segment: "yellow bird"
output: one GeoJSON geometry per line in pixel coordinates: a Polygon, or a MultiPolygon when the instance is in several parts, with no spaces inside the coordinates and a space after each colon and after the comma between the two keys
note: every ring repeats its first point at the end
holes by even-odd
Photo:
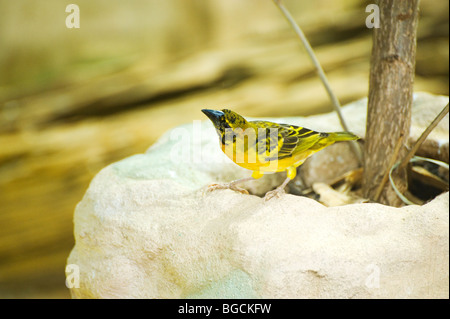
{"type": "Polygon", "coordinates": [[[253,171],[252,176],[221,185],[217,184],[210,185],[210,190],[227,188],[248,194],[246,190],[237,186],[239,183],[253,179],[257,179],[268,173],[287,171],[287,177],[283,183],[274,190],[266,193],[265,200],[283,194],[285,186],[296,176],[297,169],[309,156],[336,142],[355,140],[360,138],[349,132],[320,133],[303,127],[266,121],[248,121],[240,115],[228,109],[219,110],[203,109],[202,111],[212,122],[218,134],[222,151],[239,166],[253,171]]]}

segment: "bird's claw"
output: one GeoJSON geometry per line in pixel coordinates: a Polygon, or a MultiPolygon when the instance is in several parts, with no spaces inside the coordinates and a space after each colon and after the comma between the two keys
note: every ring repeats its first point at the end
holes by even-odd
{"type": "Polygon", "coordinates": [[[285,194],[285,192],[284,188],[276,188],[275,190],[271,191],[270,191],[265,194],[264,201],[267,201],[273,198],[274,197],[278,197],[278,198],[285,194]]]}
{"type": "Polygon", "coordinates": [[[208,191],[211,192],[217,189],[230,189],[234,191],[240,192],[240,193],[248,195],[249,193],[247,190],[237,186],[235,184],[231,183],[227,183],[223,184],[212,184],[208,186],[208,191]]]}

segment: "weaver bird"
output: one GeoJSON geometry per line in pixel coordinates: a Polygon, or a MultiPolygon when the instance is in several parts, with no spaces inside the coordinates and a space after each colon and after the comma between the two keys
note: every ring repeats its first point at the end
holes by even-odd
{"type": "Polygon", "coordinates": [[[221,185],[215,184],[210,185],[210,190],[227,188],[248,194],[246,190],[237,186],[238,183],[262,177],[266,173],[286,171],[288,176],[283,183],[274,190],[266,193],[265,200],[283,194],[286,184],[296,176],[297,168],[310,156],[335,142],[356,140],[360,137],[348,132],[321,133],[302,127],[265,121],[248,121],[240,115],[228,109],[218,110],[203,109],[202,111],[212,122],[218,134],[222,151],[238,165],[252,171],[252,176],[221,185]]]}

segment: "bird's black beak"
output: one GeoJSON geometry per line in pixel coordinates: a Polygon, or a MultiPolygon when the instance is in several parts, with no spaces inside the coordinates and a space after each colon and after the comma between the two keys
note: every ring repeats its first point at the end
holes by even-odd
{"type": "Polygon", "coordinates": [[[214,110],[208,109],[202,109],[201,111],[212,121],[215,127],[220,127],[220,120],[225,114],[221,111],[214,110]]]}

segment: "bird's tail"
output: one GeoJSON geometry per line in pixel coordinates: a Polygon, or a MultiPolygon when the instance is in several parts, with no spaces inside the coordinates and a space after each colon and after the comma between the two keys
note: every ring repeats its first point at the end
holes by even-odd
{"type": "Polygon", "coordinates": [[[358,136],[352,133],[348,132],[335,132],[333,133],[329,133],[329,138],[330,138],[336,142],[353,140],[361,139],[358,136]]]}

